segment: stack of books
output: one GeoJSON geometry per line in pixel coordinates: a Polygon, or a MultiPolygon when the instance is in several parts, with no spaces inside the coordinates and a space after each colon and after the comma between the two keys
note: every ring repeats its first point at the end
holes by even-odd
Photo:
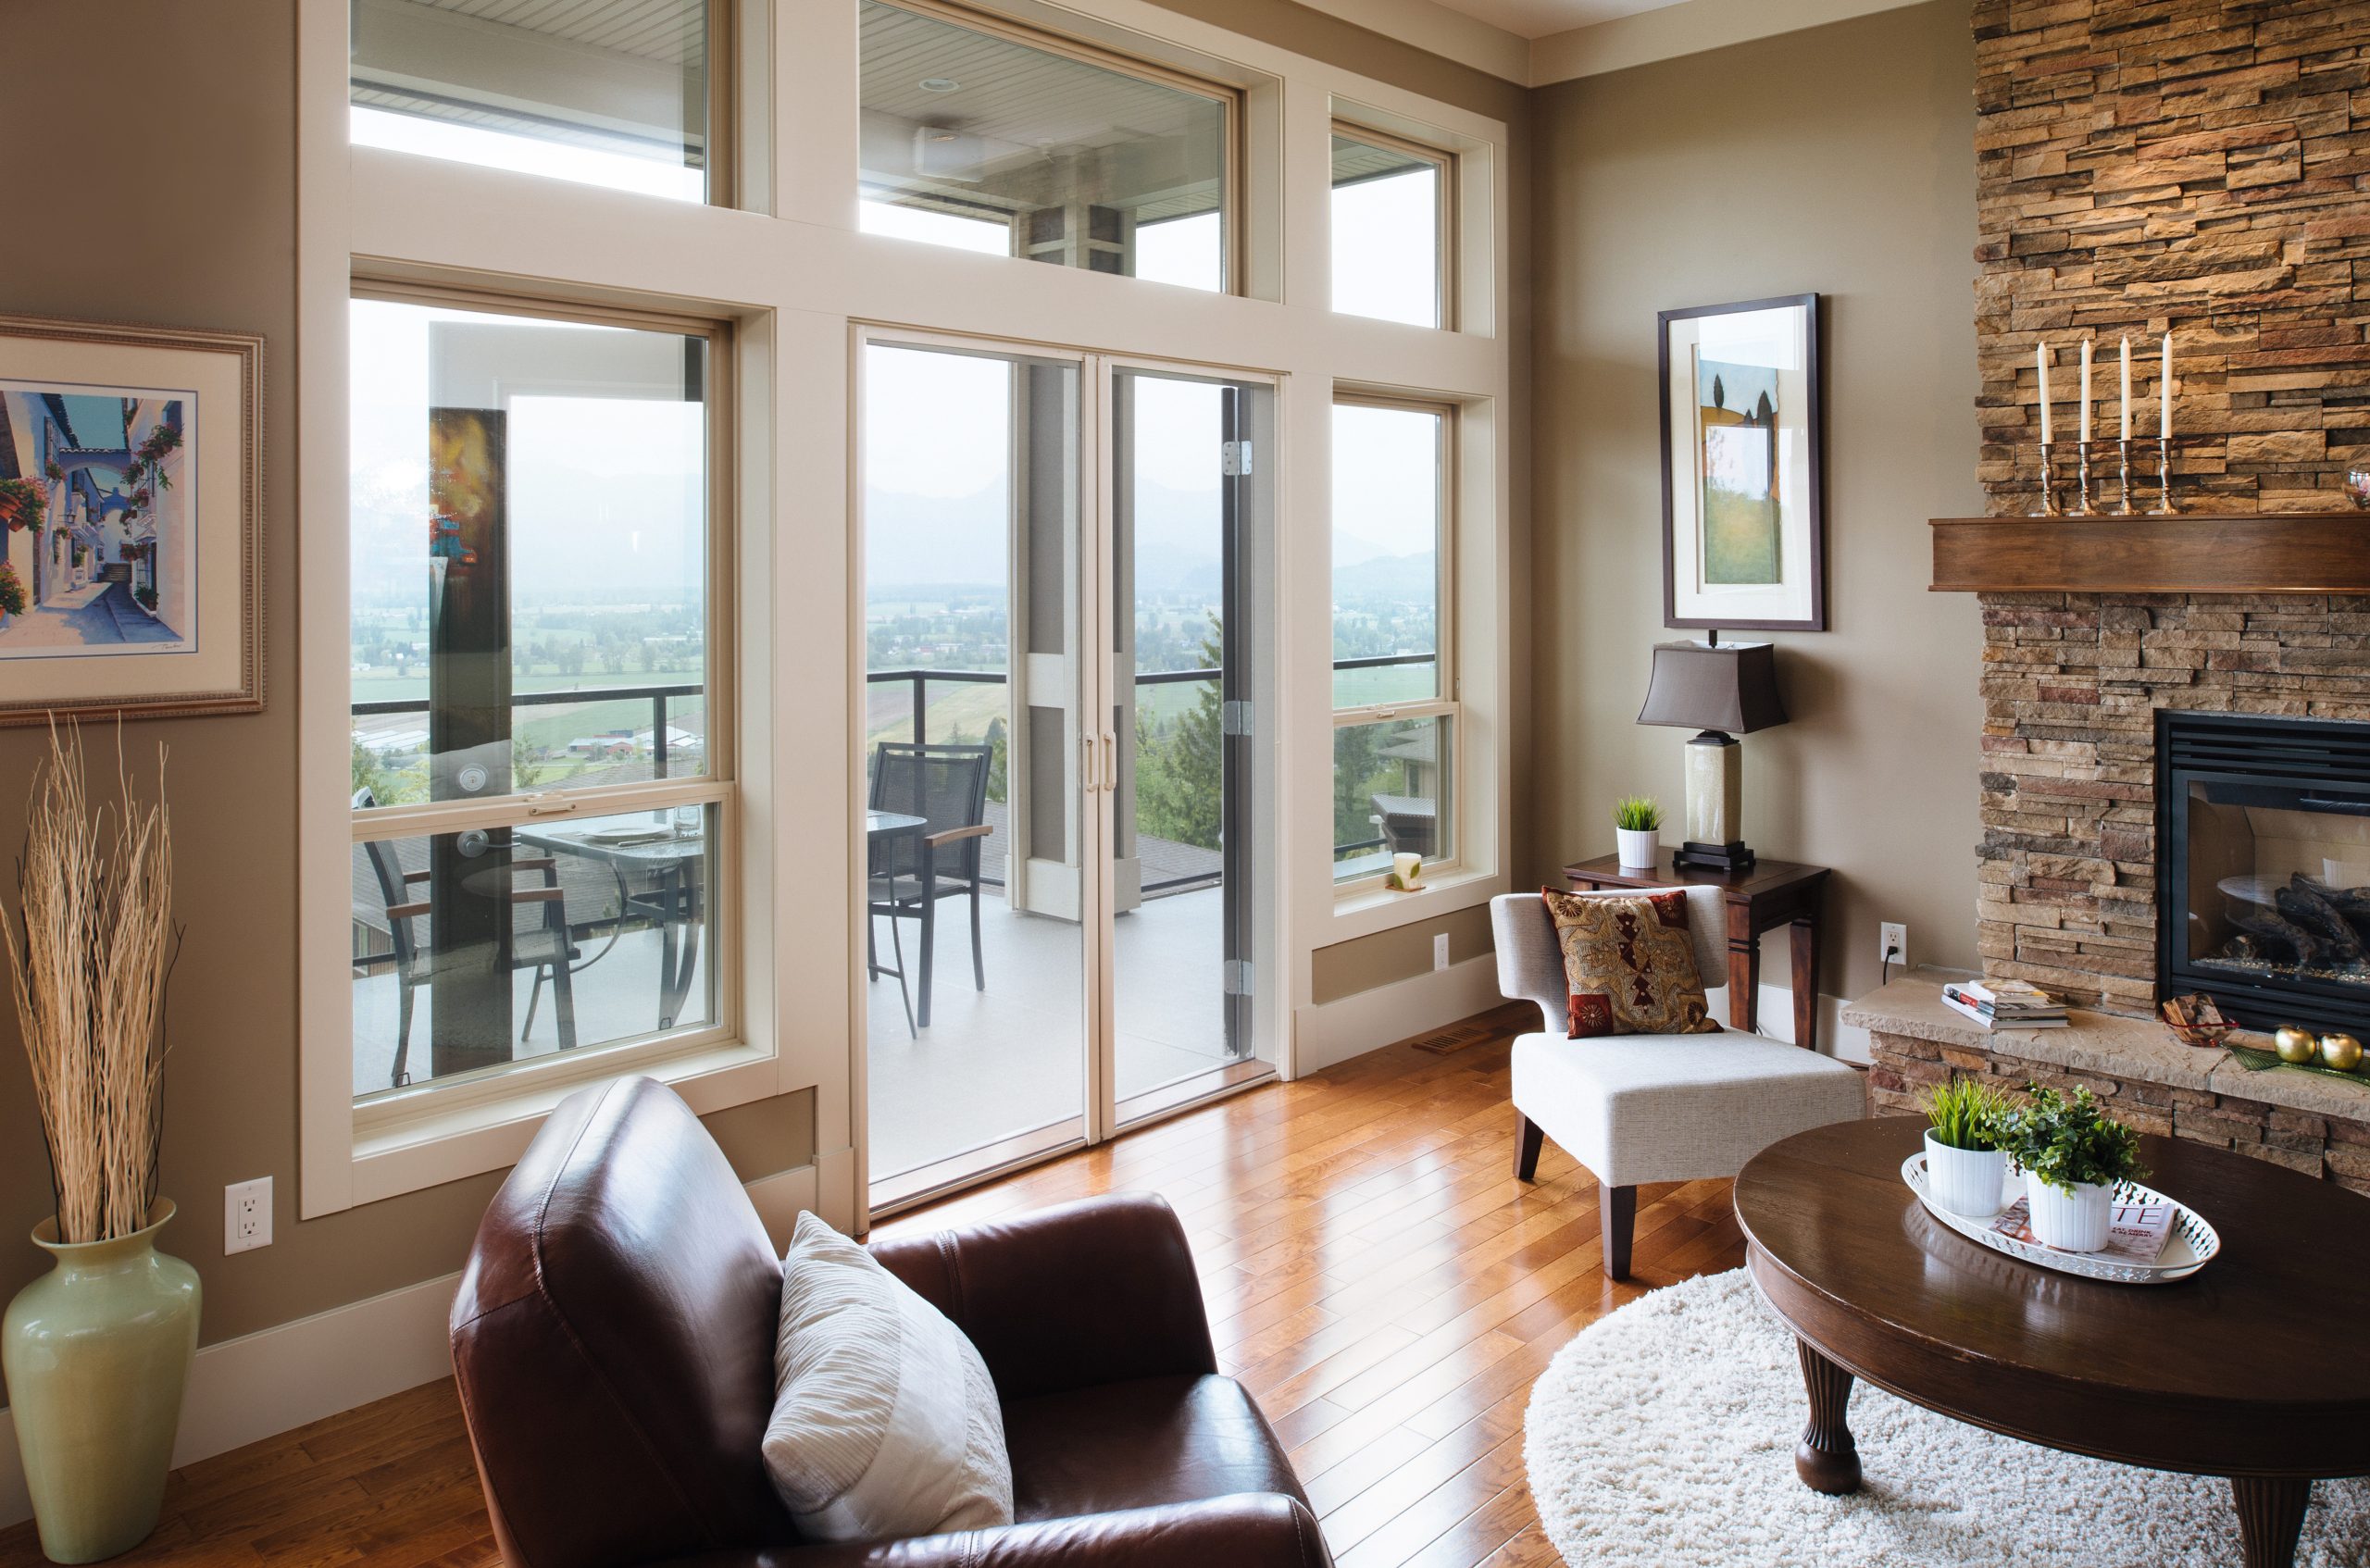
{"type": "Polygon", "coordinates": [[[2064,1003],[2039,989],[2020,981],[2002,981],[1992,984],[1972,981],[1946,983],[1942,998],[1952,1009],[1987,1028],[2046,1028],[2068,1027],[2069,1021],[2064,1003]]]}

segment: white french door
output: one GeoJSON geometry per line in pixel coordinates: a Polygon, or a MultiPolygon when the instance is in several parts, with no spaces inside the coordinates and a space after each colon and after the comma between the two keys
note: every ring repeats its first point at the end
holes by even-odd
{"type": "Polygon", "coordinates": [[[1272,1073],[1276,1046],[1255,1002],[1262,950],[1276,929],[1260,870],[1272,744],[1257,724],[1268,671],[1272,387],[1263,379],[1077,353],[873,329],[858,332],[862,697],[857,705],[867,810],[856,829],[857,917],[865,925],[855,1073],[871,1208],[893,1208],[1082,1144],[1272,1073]]]}

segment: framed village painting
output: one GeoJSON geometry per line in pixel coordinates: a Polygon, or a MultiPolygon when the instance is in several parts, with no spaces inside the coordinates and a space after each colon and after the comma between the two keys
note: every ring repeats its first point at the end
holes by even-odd
{"type": "Polygon", "coordinates": [[[262,708],[258,456],[261,338],[243,334],[0,317],[0,724],[42,722],[50,714],[146,716],[248,712],[262,708]]]}
{"type": "Polygon", "coordinates": [[[1662,312],[1658,317],[1664,496],[1665,622],[1672,628],[1826,630],[1818,295],[1803,295],[1662,312]]]}

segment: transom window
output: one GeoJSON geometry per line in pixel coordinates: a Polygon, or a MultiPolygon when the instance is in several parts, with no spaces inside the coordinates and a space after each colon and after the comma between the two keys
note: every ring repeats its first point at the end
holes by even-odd
{"type": "Polygon", "coordinates": [[[491,311],[408,299],[356,297],[352,304],[351,628],[354,1093],[358,1101],[578,1052],[713,1032],[726,1022],[717,964],[730,815],[730,735],[720,710],[710,333],[491,311]]]}
{"type": "Polygon", "coordinates": [[[861,225],[867,231],[1219,292],[1229,288],[1236,96],[1231,91],[1070,43],[911,0],[861,0],[861,225]]]}
{"type": "Polygon", "coordinates": [[[1334,311],[1427,327],[1446,326],[1448,213],[1450,160],[1445,154],[1357,127],[1337,124],[1331,142],[1331,271],[1334,311]]]}
{"type": "Polygon", "coordinates": [[[1445,623],[1453,544],[1448,497],[1453,410],[1432,404],[1343,396],[1334,406],[1332,566],[1334,749],[1333,776],[1334,875],[1338,884],[1379,877],[1401,852],[1437,864],[1455,856],[1453,801],[1458,717],[1452,638],[1445,623]]]}
{"type": "Polygon", "coordinates": [[[713,28],[708,0],[617,0],[611,4],[550,4],[523,0],[351,0],[351,132],[354,143],[696,202],[707,199],[717,161],[710,90],[713,28]]]}

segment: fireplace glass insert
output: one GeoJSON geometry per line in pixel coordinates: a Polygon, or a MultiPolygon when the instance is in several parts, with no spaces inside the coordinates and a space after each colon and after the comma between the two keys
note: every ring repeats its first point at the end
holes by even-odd
{"type": "Polygon", "coordinates": [[[2235,1019],[2255,1029],[2289,1023],[2360,1032],[2370,1027],[2370,724],[2158,713],[2159,995],[2205,990],[2235,1019]]]}

